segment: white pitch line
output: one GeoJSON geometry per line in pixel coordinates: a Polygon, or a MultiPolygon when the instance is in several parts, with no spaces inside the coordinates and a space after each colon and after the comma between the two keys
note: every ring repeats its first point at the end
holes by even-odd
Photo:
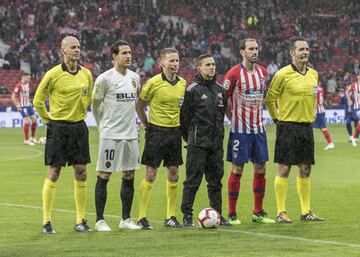
{"type": "Polygon", "coordinates": [[[305,238],[300,237],[296,237],[279,235],[265,233],[259,232],[242,231],[219,228],[219,230],[224,231],[231,233],[239,233],[253,235],[271,238],[280,239],[286,239],[290,240],[306,242],[309,243],[314,244],[333,245],[347,247],[351,247],[360,248],[360,244],[350,244],[333,241],[322,240],[305,238]]]}
{"type": "MultiPolygon", "coordinates": [[[[288,240],[306,242],[306,243],[315,244],[330,245],[346,247],[360,248],[360,244],[350,244],[333,241],[322,240],[305,238],[301,237],[297,237],[278,235],[266,233],[258,232],[254,232],[239,230],[233,230],[222,228],[218,228],[218,230],[228,233],[243,234],[258,236],[277,239],[284,239],[288,240]]],[[[42,206],[37,206],[21,204],[8,203],[0,202],[0,205],[3,206],[15,207],[33,209],[42,210],[42,206]]],[[[53,208],[52,211],[54,211],[66,213],[76,213],[74,210],[60,209],[53,208]]],[[[118,215],[106,214],[107,217],[116,218],[120,218],[122,217],[118,215]]],[[[97,214],[88,212],[86,214],[95,216],[97,214]]],[[[162,222],[158,222],[156,223],[160,223],[162,222]]]]}
{"type": "MultiPolygon", "coordinates": [[[[31,152],[35,152],[37,154],[30,155],[23,157],[8,158],[3,160],[0,159],[0,162],[7,162],[21,160],[29,159],[40,156],[44,154],[43,150],[39,150],[31,148],[30,147],[32,146],[23,146],[28,149],[24,149],[27,150],[31,152]]],[[[6,149],[10,148],[21,149],[23,150],[24,148],[22,147],[2,146],[0,148],[6,148],[6,149]]]]}

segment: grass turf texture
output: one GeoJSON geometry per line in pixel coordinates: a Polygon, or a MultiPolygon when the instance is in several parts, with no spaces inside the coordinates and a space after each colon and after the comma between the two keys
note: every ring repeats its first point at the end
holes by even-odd
{"type": "MultiPolygon", "coordinates": [[[[44,236],[41,232],[42,221],[41,196],[43,182],[47,172],[43,162],[44,146],[27,146],[23,144],[22,129],[0,129],[0,179],[1,183],[0,212],[0,256],[360,256],[359,232],[360,228],[359,186],[360,146],[354,147],[348,142],[345,127],[341,125],[328,126],[336,147],[331,151],[323,151],[326,142],[319,130],[314,130],[316,145],[316,164],[313,168],[311,179],[311,205],[314,212],[327,220],[322,223],[301,222],[299,200],[296,190],[296,166],[290,174],[287,204],[287,211],[294,224],[258,224],[250,222],[253,205],[252,182],[252,165],[248,163],[241,181],[241,190],[237,209],[242,225],[212,230],[205,230],[198,227],[190,229],[177,229],[165,228],[162,223],[166,215],[165,169],[160,167],[152,193],[148,211],[148,218],[155,229],[151,231],[135,231],[119,230],[118,225],[121,214],[121,204],[119,195],[121,180],[119,174],[113,174],[108,186],[108,197],[105,216],[113,231],[109,233],[80,234],[73,231],[75,219],[73,189],[73,173],[71,167],[63,168],[56,190],[53,214],[53,223],[57,234],[53,236],[44,236]]],[[[97,129],[90,128],[90,142],[92,162],[88,167],[87,217],[90,227],[94,228],[95,219],[94,198],[94,190],[96,179],[95,165],[97,160],[98,138],[97,129]]],[[[270,217],[276,218],[276,207],[273,184],[277,166],[272,162],[275,136],[275,127],[267,126],[270,160],[267,166],[267,187],[264,206],[270,217]]],[[[208,207],[208,203],[205,180],[204,179],[195,200],[194,217],[203,208],[208,207]]],[[[134,202],[131,216],[137,219],[139,185],[144,176],[144,166],[136,172],[134,202]]],[[[225,174],[223,180],[223,212],[227,217],[227,180],[231,165],[225,162],[225,174]]],[[[180,209],[182,186],[185,165],[181,166],[177,206],[177,219],[182,220],[180,209]]],[[[39,128],[38,137],[45,135],[45,128],[39,128]]],[[[143,133],[139,149],[143,150],[143,133]]],[[[227,136],[223,142],[226,147],[227,136]]],[[[183,159],[187,154],[184,149],[183,159]]]]}

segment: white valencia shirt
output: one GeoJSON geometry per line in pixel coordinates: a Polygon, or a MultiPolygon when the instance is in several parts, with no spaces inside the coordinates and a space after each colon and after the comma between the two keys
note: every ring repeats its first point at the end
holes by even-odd
{"type": "Polygon", "coordinates": [[[113,68],[99,75],[95,82],[93,93],[92,110],[100,134],[100,138],[109,139],[137,139],[138,137],[136,119],[135,102],[137,95],[138,89],[140,89],[140,78],[138,74],[128,69],[125,76],[123,75],[113,68]]]}

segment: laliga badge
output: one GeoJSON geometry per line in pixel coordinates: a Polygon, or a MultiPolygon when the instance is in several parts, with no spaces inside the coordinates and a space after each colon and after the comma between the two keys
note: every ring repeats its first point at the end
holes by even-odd
{"type": "Polygon", "coordinates": [[[225,80],[223,84],[223,86],[227,91],[230,87],[230,81],[229,80],[225,80]]]}
{"type": "Polygon", "coordinates": [[[134,89],[137,89],[137,84],[135,80],[131,80],[133,81],[131,82],[134,89]]]}

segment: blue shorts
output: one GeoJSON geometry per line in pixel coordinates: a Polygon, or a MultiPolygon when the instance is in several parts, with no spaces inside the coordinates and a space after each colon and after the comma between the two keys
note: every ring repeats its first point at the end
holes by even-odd
{"type": "Polygon", "coordinates": [[[268,150],[266,133],[253,134],[237,133],[231,133],[230,131],[228,142],[227,157],[227,161],[237,164],[241,164],[248,163],[249,160],[254,163],[260,164],[264,163],[269,160],[268,154],[268,150]]]}
{"type": "Polygon", "coordinates": [[[27,117],[35,115],[33,107],[29,106],[26,106],[21,108],[23,110],[20,112],[23,118],[26,117],[27,117]]]}
{"type": "Polygon", "coordinates": [[[351,121],[355,122],[359,121],[360,114],[360,110],[354,110],[354,109],[350,112],[345,112],[345,123],[347,124],[351,123],[351,121]]]}
{"type": "Polygon", "coordinates": [[[312,125],[314,129],[315,128],[320,128],[318,129],[326,128],[326,122],[325,113],[320,113],[316,115],[316,118],[312,125]]]}

